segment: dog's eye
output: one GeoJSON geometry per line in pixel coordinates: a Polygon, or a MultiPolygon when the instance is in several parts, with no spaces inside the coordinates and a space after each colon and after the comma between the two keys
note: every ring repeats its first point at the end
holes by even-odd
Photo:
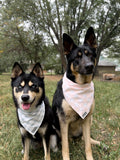
{"type": "Polygon", "coordinates": [[[89,52],[88,51],[88,50],[85,49],[84,51],[87,56],[89,52]]]}
{"type": "Polygon", "coordinates": [[[79,64],[79,59],[77,59],[79,58],[75,59],[73,63],[75,66],[79,64]]]}
{"type": "Polygon", "coordinates": [[[88,56],[92,56],[92,53],[88,53],[87,57],[88,56]]]}
{"type": "Polygon", "coordinates": [[[79,57],[82,57],[82,52],[79,51],[78,54],[79,57]]]}
{"type": "Polygon", "coordinates": [[[20,85],[19,84],[18,89],[21,89],[24,88],[20,85]]]}
{"type": "Polygon", "coordinates": [[[88,52],[87,51],[86,56],[91,57],[92,55],[92,53],[88,52]]]}
{"type": "Polygon", "coordinates": [[[35,89],[36,87],[37,86],[33,84],[31,87],[31,88],[35,89]]]}
{"type": "Polygon", "coordinates": [[[84,51],[84,52],[86,56],[90,56],[91,55],[89,51],[87,50],[84,51]]]}

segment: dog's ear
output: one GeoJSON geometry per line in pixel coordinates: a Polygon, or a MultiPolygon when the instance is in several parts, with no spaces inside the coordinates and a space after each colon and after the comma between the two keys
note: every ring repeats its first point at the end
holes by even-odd
{"type": "Polygon", "coordinates": [[[22,68],[18,62],[15,62],[13,66],[11,77],[11,79],[17,78],[19,76],[23,73],[24,73],[23,69],[22,68]]]}
{"type": "Polygon", "coordinates": [[[32,73],[36,75],[35,76],[39,77],[40,78],[44,78],[43,71],[42,67],[41,67],[40,63],[36,63],[34,67],[33,68],[32,73]]]}
{"type": "Polygon", "coordinates": [[[77,47],[71,37],[65,33],[63,35],[63,42],[64,54],[66,55],[70,53],[71,51],[72,50],[76,48],[77,47]]]}
{"type": "Polygon", "coordinates": [[[94,31],[95,30],[91,27],[90,26],[86,33],[84,42],[85,46],[87,44],[91,47],[96,49],[97,48],[97,44],[96,37],[94,31]]]}

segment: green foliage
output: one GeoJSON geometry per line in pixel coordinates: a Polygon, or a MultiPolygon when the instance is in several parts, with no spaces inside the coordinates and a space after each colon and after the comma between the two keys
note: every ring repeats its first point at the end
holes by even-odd
{"type": "MultiPolygon", "coordinates": [[[[1,24],[0,27],[0,51],[3,51],[3,55],[1,56],[2,53],[0,52],[0,63],[3,63],[2,58],[8,62],[8,57],[10,57],[8,65],[7,62],[0,66],[1,71],[5,70],[12,64],[14,60],[23,63],[29,63],[33,64],[37,61],[42,61],[43,64],[45,60],[41,57],[49,57],[52,55],[46,53],[53,44],[54,46],[55,52],[55,58],[51,63],[49,67],[52,66],[54,67],[54,61],[59,53],[60,61],[56,61],[56,63],[62,64],[65,69],[66,63],[63,53],[62,41],[62,37],[63,31],[71,35],[76,43],[78,44],[82,41],[86,31],[89,26],[93,26],[98,40],[98,60],[102,51],[107,48],[111,47],[115,49],[116,47],[116,41],[118,40],[120,31],[120,14],[119,10],[120,6],[119,4],[119,0],[109,0],[111,1],[99,0],[94,1],[92,0],[68,0],[70,1],[60,0],[51,1],[47,0],[26,0],[22,1],[18,0],[5,0],[1,1],[0,8],[1,6],[0,15],[1,24]]],[[[118,48],[115,52],[119,53],[118,48]]]]}
{"type": "Polygon", "coordinates": [[[120,63],[120,52],[119,54],[120,48],[120,40],[116,41],[116,42],[113,47],[113,45],[108,49],[110,50],[106,52],[108,53],[106,53],[108,57],[112,58],[116,58],[120,63]]]}
{"type": "Polygon", "coordinates": [[[3,8],[1,12],[2,16],[2,22],[0,30],[0,35],[2,38],[2,43],[0,46],[0,50],[4,51],[2,52],[0,56],[0,60],[2,68],[6,69],[10,66],[13,65],[13,62],[17,61],[21,63],[34,63],[40,60],[39,52],[40,54],[40,52],[44,53],[43,49],[45,45],[45,43],[43,37],[38,28],[35,21],[36,21],[35,17],[33,17],[34,21],[29,22],[28,27],[25,27],[26,24],[27,26],[27,21],[25,24],[25,20],[24,15],[22,18],[23,12],[24,14],[23,10],[20,10],[20,6],[21,8],[23,4],[21,3],[16,3],[16,1],[10,1],[12,2],[6,1],[2,6],[3,8]],[[9,63],[7,59],[7,58],[9,58],[9,63]],[[5,64],[3,60],[3,58],[5,60],[5,64]],[[14,13],[16,12],[17,14],[14,13]]]}

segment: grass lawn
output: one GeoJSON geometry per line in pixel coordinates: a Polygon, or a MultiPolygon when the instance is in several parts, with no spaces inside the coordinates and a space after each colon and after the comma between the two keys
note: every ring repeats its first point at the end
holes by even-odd
{"type": "MultiPolygon", "coordinates": [[[[92,146],[93,156],[95,160],[120,160],[120,83],[107,82],[103,82],[96,80],[94,80],[95,84],[95,92],[96,106],[93,117],[93,124],[91,130],[91,134],[93,138],[99,140],[102,142],[101,147],[97,146],[92,146]]],[[[0,75],[0,160],[21,160],[22,158],[21,150],[22,150],[20,133],[17,127],[17,125],[15,109],[12,98],[10,83],[10,76],[8,75],[0,75]]],[[[75,139],[70,139],[70,154],[71,160],[85,160],[84,143],[81,139],[82,138],[79,138],[75,139]]],[[[46,88],[46,94],[49,98],[51,104],[52,103],[52,99],[54,92],[55,91],[57,82],[59,78],[46,76],[45,80],[46,88]]],[[[31,151],[30,154],[30,160],[43,160],[44,158],[43,148],[39,149],[41,150],[31,151]]],[[[51,160],[62,160],[61,153],[61,146],[59,150],[56,154],[51,151],[51,160]]]]}

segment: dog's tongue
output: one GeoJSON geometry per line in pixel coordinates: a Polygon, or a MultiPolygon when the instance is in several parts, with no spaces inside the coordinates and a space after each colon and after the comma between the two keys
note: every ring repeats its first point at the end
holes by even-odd
{"type": "Polygon", "coordinates": [[[22,108],[25,110],[28,110],[30,108],[30,104],[29,104],[25,103],[27,104],[22,104],[22,108]]]}

